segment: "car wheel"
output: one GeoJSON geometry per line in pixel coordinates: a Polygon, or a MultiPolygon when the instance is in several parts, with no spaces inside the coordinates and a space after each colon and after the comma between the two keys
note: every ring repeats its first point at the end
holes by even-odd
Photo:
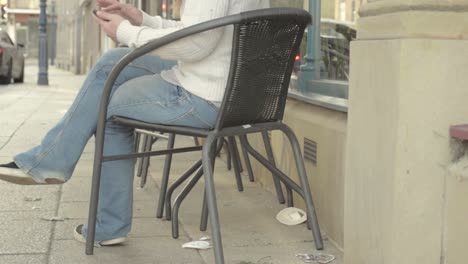
{"type": "Polygon", "coordinates": [[[4,76],[0,76],[0,84],[9,84],[11,83],[12,67],[12,62],[10,59],[7,75],[4,76]]]}
{"type": "Polygon", "coordinates": [[[14,82],[17,83],[23,83],[24,81],[24,62],[23,64],[20,76],[18,78],[14,78],[14,82]]]}

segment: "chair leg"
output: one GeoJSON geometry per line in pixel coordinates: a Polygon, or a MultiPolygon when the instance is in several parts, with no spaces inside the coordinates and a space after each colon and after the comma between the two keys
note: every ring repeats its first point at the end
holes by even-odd
{"type": "MultiPolygon", "coordinates": [[[[142,167],[142,172],[141,176],[140,187],[142,188],[145,186],[147,179],[148,172],[150,164],[150,156],[148,156],[143,158],[142,167]]],[[[147,152],[151,151],[152,150],[152,146],[157,139],[158,138],[154,139],[153,138],[152,136],[148,136],[148,141],[147,139],[144,151],[147,152]]]]}
{"type": "Polygon", "coordinates": [[[214,255],[216,264],[224,264],[224,259],[222,243],[219,220],[217,204],[216,200],[216,196],[213,173],[214,168],[213,163],[215,156],[216,140],[215,136],[209,134],[203,147],[203,171],[205,180],[205,184],[206,198],[208,207],[211,230],[213,243],[214,255]]]}
{"type": "Polygon", "coordinates": [[[288,186],[286,186],[287,198],[287,206],[289,207],[293,207],[294,205],[293,194],[292,189],[288,186]]]}
{"type": "MultiPolygon", "coordinates": [[[[236,144],[232,144],[233,156],[237,161],[239,165],[239,172],[241,172],[241,174],[244,170],[240,157],[239,151],[238,149],[238,145],[236,144]]],[[[237,143],[234,136],[230,137],[233,138],[233,143],[237,143]]]]}
{"type": "MultiPolygon", "coordinates": [[[[262,131],[262,135],[266,152],[267,154],[268,159],[276,168],[276,164],[275,162],[273,153],[270,140],[267,132],[266,131],[262,131]]],[[[284,194],[283,193],[280,180],[272,173],[273,180],[277,195],[278,200],[280,204],[284,204],[285,202],[284,194]]],[[[290,188],[288,187],[286,186],[286,188],[290,188]]]]}
{"type": "Polygon", "coordinates": [[[94,251],[95,236],[97,217],[98,206],[99,198],[100,182],[103,159],[104,145],[105,115],[100,115],[98,122],[96,134],[95,149],[92,180],[90,200],[89,206],[88,221],[85,251],[86,255],[93,255],[94,251]]]}
{"type": "MultiPolygon", "coordinates": [[[[145,152],[147,143],[149,139],[149,136],[144,134],[140,136],[140,140],[142,140],[142,143],[140,144],[142,149],[142,152],[145,152]]],[[[141,177],[143,170],[143,161],[144,161],[146,157],[136,159],[138,160],[138,164],[137,168],[138,168],[137,172],[137,176],[140,177],[141,177]]],[[[138,148],[137,152],[139,150],[138,148]]]]}
{"type": "Polygon", "coordinates": [[[241,135],[243,136],[239,136],[239,137],[241,144],[241,149],[243,154],[245,165],[247,169],[248,175],[250,182],[254,182],[254,178],[253,171],[250,160],[248,152],[245,147],[245,143],[244,142],[243,137],[246,137],[246,135],[241,135]]]}
{"type": "Polygon", "coordinates": [[[200,168],[202,164],[202,160],[199,160],[171,185],[167,191],[165,200],[166,208],[166,220],[171,220],[172,212],[171,203],[171,199],[172,195],[176,188],[177,188],[186,180],[198,169],[200,168]]]}
{"type": "MultiPolygon", "coordinates": [[[[246,141],[246,148],[249,153],[275,176],[279,179],[287,186],[293,190],[298,194],[305,200],[305,196],[303,188],[292,180],[285,174],[275,166],[267,159],[261,154],[257,151],[246,141]]],[[[307,221],[307,228],[314,230],[311,226],[312,221],[307,221]]],[[[292,192],[287,194],[292,197],[292,192]]],[[[313,237],[316,237],[317,232],[315,232],[313,237]]],[[[313,219],[309,216],[309,220],[313,219]]],[[[320,232],[318,235],[321,238],[320,232]]],[[[316,216],[314,218],[317,222],[316,216]]],[[[300,156],[300,148],[299,150],[299,154],[300,156]]],[[[302,157],[298,156],[300,157],[302,162],[302,157]]],[[[315,216],[315,211],[314,214],[315,216]]]]}
{"type": "Polygon", "coordinates": [[[302,189],[304,194],[304,199],[306,206],[308,214],[308,223],[312,229],[312,231],[314,238],[316,249],[319,250],[323,249],[323,242],[316,213],[308,180],[306,173],[305,167],[298,140],[291,128],[283,124],[281,128],[282,131],[288,138],[292,147],[293,153],[295,159],[296,165],[300,180],[302,189]]]}
{"type": "MultiPolygon", "coordinates": [[[[139,151],[140,144],[141,134],[137,132],[134,132],[134,148],[133,152],[136,153],[139,151]]],[[[136,158],[135,161],[137,160],[136,158]]]]}
{"type": "Polygon", "coordinates": [[[219,152],[215,155],[219,158],[221,157],[221,152],[219,152]]]}
{"type": "Polygon", "coordinates": [[[194,143],[196,146],[200,146],[200,142],[198,137],[193,137],[194,141],[194,143]]]}
{"type": "MultiPolygon", "coordinates": [[[[201,231],[205,231],[207,230],[208,218],[208,210],[206,198],[206,190],[204,190],[204,194],[202,204],[202,210],[201,215],[200,226],[199,230],[201,231]]],[[[224,144],[224,140],[218,140],[218,145],[217,154],[219,154],[224,144]]],[[[212,166],[214,167],[216,161],[215,157],[213,160],[213,164],[212,166]]]]}
{"type": "Polygon", "coordinates": [[[200,231],[205,231],[207,230],[208,218],[208,210],[206,198],[206,191],[204,191],[203,199],[202,204],[202,210],[200,224],[200,231]]]}
{"type": "Polygon", "coordinates": [[[97,219],[97,214],[99,195],[100,181],[102,162],[102,154],[99,159],[95,159],[92,180],[91,194],[89,210],[88,219],[88,226],[86,242],[86,246],[85,253],[88,255],[93,255],[95,238],[95,231],[97,219]]]}
{"type": "Polygon", "coordinates": [[[177,197],[174,203],[172,214],[172,237],[174,238],[178,238],[179,236],[179,224],[178,217],[179,209],[183,201],[203,175],[203,170],[201,167],[194,176],[187,184],[183,189],[181,192],[177,197]]]}
{"type": "Polygon", "coordinates": [[[231,155],[233,163],[235,176],[237,187],[239,192],[242,192],[244,188],[243,189],[243,184],[240,172],[240,161],[237,155],[236,156],[237,149],[236,142],[234,137],[230,136],[229,138],[228,136],[229,147],[230,145],[230,151],[232,151],[231,155]]]}
{"type": "Polygon", "coordinates": [[[100,176],[100,171],[102,164],[99,160],[99,164],[94,164],[95,168],[93,170],[92,183],[90,203],[89,209],[88,220],[88,226],[86,242],[86,249],[85,251],[87,255],[92,255],[94,250],[95,235],[95,231],[97,219],[97,214],[99,194],[100,176]]]}
{"type": "MultiPolygon", "coordinates": [[[[162,218],[164,212],[164,208],[166,193],[168,186],[169,175],[171,166],[172,158],[172,153],[170,153],[166,155],[160,187],[160,191],[156,215],[157,218],[162,218]]],[[[175,138],[175,134],[170,134],[168,139],[167,148],[168,149],[173,149],[174,147],[175,138]]]]}
{"type": "Polygon", "coordinates": [[[226,159],[227,169],[230,170],[232,169],[232,157],[231,153],[232,153],[230,145],[228,141],[224,139],[223,140],[223,141],[226,147],[226,159]]]}
{"type": "MultiPolygon", "coordinates": [[[[145,187],[146,183],[146,181],[148,178],[148,171],[151,164],[151,156],[145,157],[147,159],[143,168],[143,172],[141,176],[141,180],[140,185],[141,188],[145,187]]],[[[150,137],[150,143],[147,151],[151,151],[153,148],[154,143],[156,143],[156,140],[157,142],[159,138],[155,137],[150,137]]]]}
{"type": "MultiPolygon", "coordinates": [[[[200,168],[202,164],[202,160],[200,160],[196,163],[179,178],[176,181],[168,190],[166,196],[166,220],[171,220],[172,219],[178,223],[178,219],[174,219],[171,216],[173,215],[171,205],[171,199],[172,195],[175,190],[179,186],[193,174],[196,170],[200,168]]],[[[206,231],[207,220],[208,214],[205,197],[203,201],[202,218],[200,228],[201,231],[206,231]],[[204,226],[204,229],[201,228],[204,226]]],[[[180,205],[193,187],[193,186],[188,189],[186,194],[182,196],[177,197],[175,206],[180,207],[180,205]]],[[[219,153],[221,150],[223,145],[222,142],[219,142],[216,152],[219,153]]],[[[176,231],[178,235],[178,224],[172,229],[176,231]]],[[[202,174],[194,176],[200,178],[202,174]]],[[[216,160],[213,158],[213,167],[216,160]]],[[[178,213],[176,213],[175,216],[178,217],[178,213]]],[[[183,191],[184,192],[187,187],[185,187],[183,191]]],[[[173,236],[175,232],[173,231],[173,236]]]]}

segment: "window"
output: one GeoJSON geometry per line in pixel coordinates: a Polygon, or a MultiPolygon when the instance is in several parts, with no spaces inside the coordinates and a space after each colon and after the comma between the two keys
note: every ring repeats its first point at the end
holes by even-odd
{"type": "MultiPolygon", "coordinates": [[[[291,97],[337,110],[346,112],[347,108],[349,69],[350,42],[356,38],[355,20],[359,17],[357,12],[360,6],[368,0],[271,0],[271,7],[287,7],[304,8],[310,12],[314,19],[314,25],[308,29],[301,44],[300,51],[291,81],[290,94],[291,97]],[[320,30],[320,41],[313,37],[314,30],[320,30]],[[314,27],[317,23],[317,16],[321,16],[320,19],[321,23],[319,28],[314,27]],[[315,12],[315,7],[320,7],[321,12],[315,12]]],[[[314,35],[318,35],[317,31],[314,35]]]]}
{"type": "Polygon", "coordinates": [[[152,15],[158,15],[165,19],[180,20],[180,11],[177,4],[181,1],[173,0],[160,0],[156,1],[146,0],[131,0],[138,4],[137,6],[141,8],[144,11],[152,15]]]}

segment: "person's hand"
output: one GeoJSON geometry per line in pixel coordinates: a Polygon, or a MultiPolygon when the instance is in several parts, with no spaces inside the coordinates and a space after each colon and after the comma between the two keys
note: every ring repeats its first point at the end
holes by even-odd
{"type": "Polygon", "coordinates": [[[139,26],[141,25],[143,19],[143,15],[141,11],[132,5],[128,4],[120,3],[119,1],[115,0],[96,0],[97,3],[100,8],[101,6],[101,10],[110,13],[117,14],[126,19],[130,21],[130,23],[134,25],[139,26]]]}
{"type": "Polygon", "coordinates": [[[119,25],[125,20],[124,18],[117,14],[113,14],[101,11],[97,11],[96,16],[94,16],[94,18],[100,25],[108,37],[109,37],[115,41],[117,41],[116,33],[119,25]]]}
{"type": "Polygon", "coordinates": [[[117,0],[96,0],[96,4],[101,8],[104,8],[110,5],[117,3],[119,3],[119,1],[117,0]]]}

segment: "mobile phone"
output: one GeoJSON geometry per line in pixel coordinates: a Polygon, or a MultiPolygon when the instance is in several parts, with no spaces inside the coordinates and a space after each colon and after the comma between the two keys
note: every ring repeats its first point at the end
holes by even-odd
{"type": "Polygon", "coordinates": [[[98,11],[94,9],[92,12],[95,17],[96,15],[96,17],[107,22],[108,20],[103,19],[99,17],[98,17],[97,12],[98,11]]]}

